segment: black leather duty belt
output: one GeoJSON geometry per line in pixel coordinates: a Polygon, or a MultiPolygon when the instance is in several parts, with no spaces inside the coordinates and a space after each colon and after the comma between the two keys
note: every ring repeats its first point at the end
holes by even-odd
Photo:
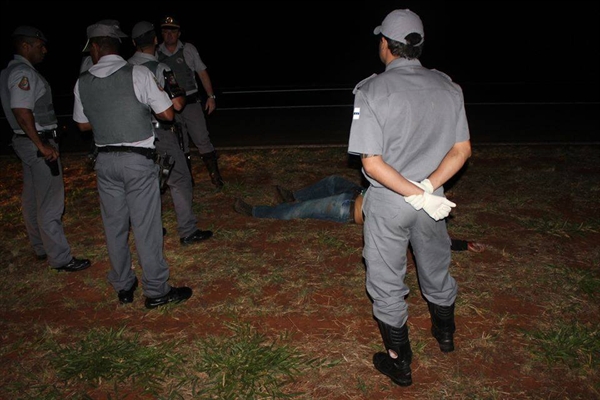
{"type": "MultiPolygon", "coordinates": [[[[59,135],[58,131],[57,129],[53,129],[51,130],[47,130],[39,131],[37,132],[38,136],[42,138],[43,139],[58,139],[59,135]]],[[[16,135],[22,137],[29,138],[27,134],[23,133],[16,133],[16,135]]]]}
{"type": "Polygon", "coordinates": [[[197,92],[186,96],[186,102],[187,104],[192,103],[197,103],[201,102],[201,97],[199,93],[200,92],[197,92]]]}
{"type": "Polygon", "coordinates": [[[125,152],[136,153],[144,156],[149,159],[154,160],[156,154],[155,149],[127,146],[97,146],[96,148],[98,152],[125,152]]]}
{"type": "Polygon", "coordinates": [[[155,121],[157,122],[153,122],[153,124],[154,128],[158,129],[167,130],[171,130],[171,131],[175,130],[177,122],[170,122],[172,123],[167,122],[163,122],[155,121]]]}
{"type": "Polygon", "coordinates": [[[57,139],[59,135],[57,129],[50,129],[52,130],[48,130],[38,131],[38,136],[39,136],[44,139],[57,139]]]}

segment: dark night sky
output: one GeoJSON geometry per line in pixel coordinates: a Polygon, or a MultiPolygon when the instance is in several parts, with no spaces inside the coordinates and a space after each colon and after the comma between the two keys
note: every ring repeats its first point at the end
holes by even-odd
{"type": "MultiPolygon", "coordinates": [[[[51,83],[55,95],[70,93],[77,76],[82,48],[86,41],[85,28],[98,20],[110,18],[119,20],[125,33],[130,34],[132,26],[139,20],[149,20],[158,26],[160,17],[174,13],[182,22],[182,38],[195,44],[218,90],[249,88],[351,87],[365,77],[383,70],[377,55],[377,42],[372,32],[390,10],[407,7],[421,15],[425,27],[426,43],[421,61],[426,66],[444,71],[459,83],[479,82],[534,83],[584,83],[598,98],[600,59],[600,25],[597,20],[600,13],[599,3],[584,1],[557,2],[497,1],[357,1],[335,2],[283,1],[227,1],[195,2],[200,11],[189,10],[191,2],[118,2],[2,1],[1,13],[2,41],[2,69],[13,55],[9,37],[16,26],[23,24],[39,27],[49,39],[49,53],[39,68],[51,83]],[[125,3],[136,12],[119,8],[125,3]]],[[[122,52],[127,59],[133,50],[128,41],[122,52]]]]}

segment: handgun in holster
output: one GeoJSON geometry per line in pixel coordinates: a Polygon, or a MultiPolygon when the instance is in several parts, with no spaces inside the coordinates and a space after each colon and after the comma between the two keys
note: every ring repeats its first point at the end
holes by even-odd
{"type": "MultiPolygon", "coordinates": [[[[59,138],[58,135],[57,130],[53,130],[40,132],[39,137],[41,141],[44,145],[53,147],[51,143],[49,142],[49,138],[51,138],[58,142],[59,138]]],[[[50,161],[46,159],[45,162],[50,169],[52,176],[59,176],[60,174],[58,159],[54,160],[55,161],[50,161]]],[[[45,157],[38,149],[37,153],[37,157],[45,157]]]]}
{"type": "Polygon", "coordinates": [[[88,161],[88,165],[91,171],[93,171],[95,167],[96,162],[99,151],[98,152],[98,147],[94,145],[94,147],[86,156],[86,157],[88,161]]]}
{"type": "Polygon", "coordinates": [[[184,141],[183,130],[180,122],[174,122],[172,126],[172,131],[176,134],[179,146],[182,152],[185,152],[184,147],[185,149],[184,141]]]}
{"type": "Polygon", "coordinates": [[[163,194],[166,192],[167,186],[167,182],[170,176],[172,170],[174,166],[174,162],[173,158],[169,155],[165,153],[164,154],[156,153],[155,159],[155,163],[159,166],[159,181],[160,193],[163,194]]]}

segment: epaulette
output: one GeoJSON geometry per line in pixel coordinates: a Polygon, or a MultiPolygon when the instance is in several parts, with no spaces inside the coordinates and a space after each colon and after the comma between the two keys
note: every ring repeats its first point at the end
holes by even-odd
{"type": "Polygon", "coordinates": [[[355,94],[356,94],[357,90],[365,83],[371,79],[377,76],[375,73],[370,76],[362,80],[356,84],[355,88],[354,88],[352,93],[355,94]]]}

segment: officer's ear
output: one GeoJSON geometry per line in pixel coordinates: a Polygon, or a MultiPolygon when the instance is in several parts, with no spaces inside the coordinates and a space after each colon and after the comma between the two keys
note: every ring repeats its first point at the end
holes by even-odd
{"type": "Polygon", "coordinates": [[[33,48],[33,44],[31,43],[27,40],[23,40],[19,45],[20,48],[25,52],[29,51],[29,49],[33,48]]]}
{"type": "Polygon", "coordinates": [[[381,35],[380,46],[380,50],[383,51],[387,50],[389,47],[388,39],[385,36],[381,35]]]}

